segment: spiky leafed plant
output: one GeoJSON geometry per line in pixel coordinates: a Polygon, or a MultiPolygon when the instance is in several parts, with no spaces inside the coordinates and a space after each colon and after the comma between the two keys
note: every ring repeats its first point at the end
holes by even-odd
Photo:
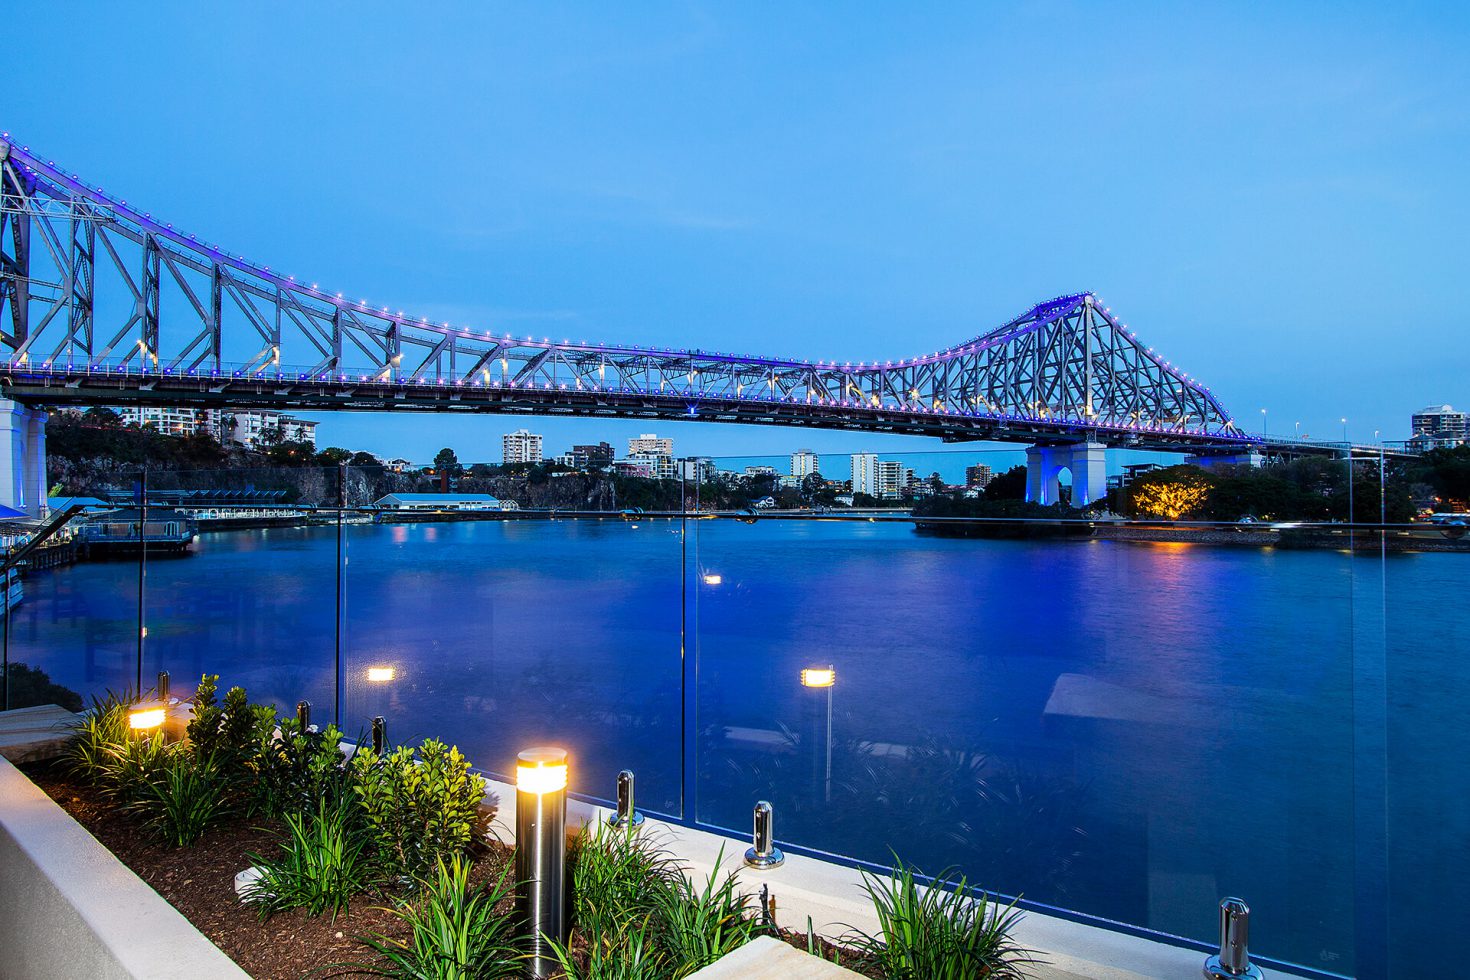
{"type": "Polygon", "coordinates": [[[672,975],[682,975],[671,969],[668,955],[657,947],[656,926],[650,916],[626,920],[610,931],[586,934],[588,945],[584,955],[580,957],[573,952],[570,945],[552,941],[547,944],[565,980],[663,980],[672,975]]]}
{"type": "Polygon", "coordinates": [[[511,865],[507,864],[493,882],[471,887],[469,880],[470,861],[459,855],[439,863],[433,880],[425,883],[424,891],[415,901],[392,911],[410,927],[410,937],[397,940],[378,933],[361,941],[379,956],[374,962],[343,965],[358,973],[401,980],[491,980],[523,976],[525,960],[520,950],[518,921],[502,907],[513,898],[514,884],[510,876],[511,865]]]}
{"type": "Polygon", "coordinates": [[[877,933],[853,931],[845,938],[859,956],[878,967],[889,980],[1024,980],[1026,967],[1037,962],[1033,952],[1018,945],[1010,934],[1021,914],[1014,903],[1002,907],[990,901],[983,892],[972,895],[966,878],[945,871],[928,887],[919,884],[921,873],[897,859],[891,876],[883,878],[863,873],[863,887],[873,904],[878,920],[877,933]]]}
{"type": "Polygon", "coordinates": [[[84,780],[95,783],[102,781],[105,768],[109,761],[109,750],[122,746],[131,736],[128,715],[128,709],[135,699],[128,695],[120,695],[109,691],[104,697],[92,697],[92,704],[72,730],[72,739],[66,750],[65,760],[69,769],[84,780]]]}
{"type": "Polygon", "coordinates": [[[279,855],[272,861],[252,853],[247,856],[262,872],[241,897],[255,905],[262,919],[279,910],[301,907],[312,917],[330,911],[334,921],[337,914],[347,910],[350,899],[373,883],[372,864],[367,850],[368,836],[350,800],[320,801],[310,813],[288,813],[285,817],[286,830],[279,855]]]}
{"type": "Polygon", "coordinates": [[[225,776],[213,757],[199,757],[178,746],[166,751],[161,765],[136,783],[126,808],[168,843],[180,847],[194,842],[213,824],[228,812],[228,785],[225,776]]]}
{"type": "Polygon", "coordinates": [[[674,977],[684,977],[713,962],[732,950],[741,946],[760,933],[761,926],[751,907],[750,898],[737,890],[735,874],[729,873],[720,878],[719,868],[723,861],[723,847],[705,884],[701,889],[682,871],[676,873],[654,891],[660,942],[677,968],[674,977]]]}
{"type": "Polygon", "coordinates": [[[630,920],[644,919],[656,909],[655,898],[658,888],[668,883],[678,873],[671,856],[646,834],[629,828],[617,829],[604,821],[584,828],[573,843],[569,857],[571,892],[571,925],[589,936],[612,934],[630,920]]]}

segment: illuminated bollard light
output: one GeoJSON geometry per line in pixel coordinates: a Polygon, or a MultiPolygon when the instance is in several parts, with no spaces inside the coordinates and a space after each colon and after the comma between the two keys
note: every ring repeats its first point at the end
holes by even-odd
{"type": "Polygon", "coordinates": [[[377,716],[372,719],[371,736],[372,751],[377,756],[382,756],[386,750],[387,742],[386,719],[382,716],[377,716]]]}
{"type": "Polygon", "coordinates": [[[548,940],[566,941],[566,907],[565,884],[567,751],[552,747],[537,747],[520,752],[517,763],[516,866],[518,911],[529,932],[529,974],[535,978],[551,977],[557,970],[557,960],[548,947],[548,940]]]}
{"type": "Polygon", "coordinates": [[[1262,980],[1263,972],[1249,961],[1248,942],[1250,909],[1242,899],[1232,897],[1224,899],[1220,905],[1220,953],[1207,959],[1203,969],[1203,977],[1207,980],[1262,980]]]}
{"type": "Polygon", "coordinates": [[[744,861],[747,866],[757,870],[768,870],[780,867],[784,862],[784,853],[774,844],[773,829],[773,808],[768,801],[760,801],[754,807],[754,819],[753,846],[746,851],[744,861]]]}
{"type": "Polygon", "coordinates": [[[634,772],[626,769],[618,773],[616,787],[617,810],[611,825],[618,829],[637,828],[644,822],[644,816],[635,809],[634,772]]]}

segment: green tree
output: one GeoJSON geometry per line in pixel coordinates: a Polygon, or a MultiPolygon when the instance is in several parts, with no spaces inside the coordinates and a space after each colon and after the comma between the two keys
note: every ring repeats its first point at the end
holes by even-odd
{"type": "Polygon", "coordinates": [[[993,501],[998,500],[1024,500],[1026,493],[1026,466],[1018,465],[994,476],[984,489],[984,499],[993,501]]]}
{"type": "Polygon", "coordinates": [[[122,417],[119,413],[110,408],[103,406],[91,406],[82,415],[83,422],[90,426],[109,429],[117,429],[123,426],[122,417]]]}
{"type": "Polygon", "coordinates": [[[321,466],[336,466],[349,462],[352,458],[352,453],[344,448],[336,447],[328,447],[317,454],[316,463],[321,466]]]}
{"type": "Polygon", "coordinates": [[[445,447],[436,454],[433,463],[435,471],[439,473],[447,473],[451,476],[457,476],[463,471],[455,453],[451,448],[445,447]]]}
{"type": "Polygon", "coordinates": [[[363,451],[359,451],[352,454],[350,461],[350,465],[357,467],[378,467],[382,465],[376,456],[363,451]]]}

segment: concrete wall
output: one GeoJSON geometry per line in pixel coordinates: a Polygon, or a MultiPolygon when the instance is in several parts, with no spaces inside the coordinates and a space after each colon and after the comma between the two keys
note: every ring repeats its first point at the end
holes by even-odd
{"type": "Polygon", "coordinates": [[[191,978],[247,978],[244,973],[181,915],[4,758],[0,758],[0,978],[146,978],[164,980],[191,978]]]}

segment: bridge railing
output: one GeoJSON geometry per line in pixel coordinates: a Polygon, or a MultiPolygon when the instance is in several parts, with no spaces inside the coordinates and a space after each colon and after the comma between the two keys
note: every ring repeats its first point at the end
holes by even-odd
{"type": "MultiPolygon", "coordinates": [[[[1256,912],[1255,953],[1324,975],[1408,976],[1469,896],[1456,794],[1470,776],[1458,651],[1470,645],[1470,623],[1446,601],[1463,577],[1464,527],[1292,520],[1114,520],[1099,512],[942,513],[907,500],[827,501],[819,480],[792,479],[790,455],[686,460],[681,480],[541,467],[425,474],[421,468],[274,466],[157,470],[72,470],[76,493],[151,512],[202,494],[281,493],[272,513],[204,520],[187,554],[94,551],[76,565],[30,574],[7,622],[7,655],[81,695],[133,687],[168,669],[177,692],[208,671],[287,712],[301,699],[354,734],[382,715],[395,742],[433,735],[457,742],[483,770],[502,774],[525,745],[550,741],[572,750],[574,791],[606,801],[622,767],[637,771],[640,808],[742,837],[755,799],[774,803],[781,846],[875,867],[897,854],[931,872],[955,864],[975,883],[1030,907],[1203,948],[1215,935],[1218,898],[1241,893],[1256,912]]],[[[1009,477],[1019,452],[881,454],[878,460],[952,483],[1009,477]]],[[[820,456],[817,474],[852,467],[850,458],[820,456]]],[[[15,683],[12,698],[58,696],[15,683]]]]}

